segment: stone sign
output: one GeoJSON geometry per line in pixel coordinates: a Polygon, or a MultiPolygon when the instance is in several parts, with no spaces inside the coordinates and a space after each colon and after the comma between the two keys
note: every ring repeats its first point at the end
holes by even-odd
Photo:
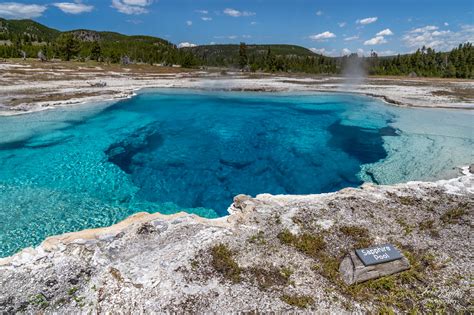
{"type": "Polygon", "coordinates": [[[356,254],[365,266],[375,265],[383,263],[389,262],[400,259],[403,257],[399,250],[394,247],[393,245],[389,244],[383,244],[385,245],[380,245],[368,248],[360,249],[355,250],[356,254]]]}
{"type": "Polygon", "coordinates": [[[386,244],[362,249],[352,250],[345,256],[340,265],[339,268],[342,278],[346,284],[350,285],[356,283],[360,283],[369,280],[397,273],[406,270],[410,269],[410,264],[407,258],[402,255],[392,244],[386,244]]]}

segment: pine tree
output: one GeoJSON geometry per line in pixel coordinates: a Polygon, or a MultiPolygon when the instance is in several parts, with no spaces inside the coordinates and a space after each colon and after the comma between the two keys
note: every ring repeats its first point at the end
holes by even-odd
{"type": "Polygon", "coordinates": [[[101,47],[97,41],[94,41],[91,48],[90,58],[93,60],[99,61],[101,58],[102,50],[101,52],[101,47]]]}
{"type": "Polygon", "coordinates": [[[56,41],[56,46],[57,52],[65,61],[69,61],[72,57],[76,56],[80,50],[80,42],[76,39],[72,33],[65,33],[60,35],[56,41]]]}
{"type": "Polygon", "coordinates": [[[248,64],[247,47],[245,43],[243,42],[240,43],[239,52],[239,63],[240,69],[244,69],[248,64]]]}

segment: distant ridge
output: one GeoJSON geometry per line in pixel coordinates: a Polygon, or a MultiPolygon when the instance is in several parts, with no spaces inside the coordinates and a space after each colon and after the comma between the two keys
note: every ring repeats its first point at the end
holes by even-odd
{"type": "MultiPolygon", "coordinates": [[[[214,66],[231,65],[236,63],[239,57],[239,44],[215,44],[213,45],[201,45],[193,47],[184,47],[180,49],[191,52],[200,59],[207,65],[214,66]]],[[[297,58],[306,57],[312,57],[321,56],[304,47],[286,44],[246,44],[248,59],[257,59],[265,56],[269,51],[276,57],[299,57],[297,58]]]]}
{"type": "Polygon", "coordinates": [[[115,63],[126,62],[172,65],[176,64],[188,67],[195,66],[198,62],[191,53],[179,50],[173,43],[158,37],[139,35],[126,35],[115,32],[82,29],[70,30],[62,32],[31,20],[12,20],[0,19],[0,58],[20,58],[24,52],[27,57],[36,57],[41,51],[49,59],[62,57],[62,52],[58,45],[66,34],[73,34],[78,44],[71,56],[74,60],[86,60],[91,59],[115,63]]]}
{"type": "Polygon", "coordinates": [[[83,29],[72,30],[63,32],[46,26],[32,20],[7,20],[0,17],[0,34],[11,39],[14,37],[22,38],[29,35],[33,41],[53,41],[63,33],[73,33],[79,40],[84,41],[125,42],[130,42],[137,41],[146,43],[166,45],[174,45],[168,41],[158,37],[138,35],[126,35],[114,32],[104,31],[99,31],[83,29]]]}
{"type": "Polygon", "coordinates": [[[10,39],[14,37],[20,37],[29,36],[34,41],[52,41],[56,39],[61,33],[60,31],[46,26],[37,22],[28,19],[20,20],[7,20],[0,17],[0,35],[2,35],[3,39],[10,39]]]}
{"type": "MultiPolygon", "coordinates": [[[[263,55],[267,53],[269,48],[275,56],[295,56],[302,57],[319,55],[306,48],[296,45],[284,44],[247,44],[247,53],[250,55],[255,54],[259,54],[263,55]]],[[[213,45],[201,45],[193,47],[185,47],[180,49],[189,50],[200,56],[216,56],[225,54],[229,56],[236,57],[239,55],[239,44],[215,44],[213,45]]]]}

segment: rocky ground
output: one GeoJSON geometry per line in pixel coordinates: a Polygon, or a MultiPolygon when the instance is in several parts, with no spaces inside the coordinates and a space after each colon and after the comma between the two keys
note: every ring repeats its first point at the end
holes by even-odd
{"type": "Polygon", "coordinates": [[[45,109],[53,107],[124,98],[129,97],[140,88],[181,88],[259,91],[302,91],[325,92],[346,92],[364,94],[380,98],[392,104],[402,106],[433,107],[474,109],[474,80],[392,77],[347,78],[341,77],[316,76],[295,74],[247,74],[214,70],[198,71],[146,65],[137,65],[121,66],[90,62],[86,63],[70,62],[47,62],[11,60],[5,63],[0,63],[0,115],[9,115],[45,109]],[[104,87],[94,86],[99,83],[107,83],[104,87]]]}
{"type": "Polygon", "coordinates": [[[282,196],[260,195],[255,198],[239,195],[229,209],[232,215],[216,220],[207,220],[183,213],[171,216],[138,214],[112,227],[67,234],[50,238],[36,249],[27,249],[16,255],[0,261],[0,313],[75,313],[202,312],[227,313],[241,311],[250,312],[313,311],[337,313],[350,312],[427,312],[468,313],[473,311],[472,297],[473,261],[474,175],[467,173],[458,178],[430,183],[415,182],[393,186],[365,185],[359,189],[350,188],[331,194],[300,196],[282,196]],[[338,272],[340,262],[351,249],[385,243],[395,244],[411,262],[411,269],[398,274],[350,286],[343,283],[338,272]]]}

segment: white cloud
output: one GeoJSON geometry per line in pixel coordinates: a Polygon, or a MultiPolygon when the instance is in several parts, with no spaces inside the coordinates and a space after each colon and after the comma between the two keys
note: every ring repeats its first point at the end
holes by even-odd
{"type": "Polygon", "coordinates": [[[14,2],[5,2],[0,4],[0,17],[18,19],[29,19],[33,18],[40,17],[47,8],[47,5],[25,4],[14,2]]]}
{"type": "Polygon", "coordinates": [[[201,17],[201,20],[206,21],[212,21],[212,18],[210,17],[201,17]]]}
{"type": "Polygon", "coordinates": [[[321,41],[326,40],[331,38],[335,38],[337,36],[333,33],[328,31],[326,31],[322,33],[309,36],[310,39],[317,41],[321,41]]]}
{"type": "Polygon", "coordinates": [[[468,42],[474,42],[474,25],[464,25],[457,31],[452,31],[448,30],[440,32],[436,26],[429,25],[424,27],[413,29],[407,32],[402,38],[406,46],[413,49],[419,48],[423,46],[430,47],[434,49],[447,51],[457,46],[461,43],[468,42]]]}
{"type": "Polygon", "coordinates": [[[327,56],[336,56],[337,54],[336,50],[332,49],[333,50],[327,50],[324,48],[310,48],[308,49],[315,53],[327,56]]]}
{"type": "Polygon", "coordinates": [[[250,35],[242,35],[242,38],[245,38],[248,39],[253,37],[250,35]]]}
{"type": "Polygon", "coordinates": [[[142,20],[136,19],[127,19],[126,22],[131,23],[137,25],[142,24],[143,22],[142,20]]]}
{"type": "Polygon", "coordinates": [[[359,19],[355,22],[358,24],[365,25],[373,23],[377,21],[378,19],[378,17],[367,17],[369,18],[359,19]]]}
{"type": "Polygon", "coordinates": [[[207,10],[195,10],[196,13],[203,14],[207,14],[210,12],[207,10]]]}
{"type": "Polygon", "coordinates": [[[236,35],[227,35],[225,36],[214,36],[214,38],[219,39],[230,39],[232,40],[238,38],[238,36],[236,35]]]}
{"type": "Polygon", "coordinates": [[[323,11],[319,10],[316,12],[317,17],[318,16],[322,16],[323,15],[323,11]]]}
{"type": "Polygon", "coordinates": [[[65,13],[72,14],[79,14],[87,12],[91,12],[94,8],[94,6],[92,5],[87,5],[80,2],[59,2],[57,3],[53,3],[53,5],[65,13]]]}
{"type": "Polygon", "coordinates": [[[449,26],[449,23],[448,22],[444,22],[444,26],[449,26]]]}
{"type": "Polygon", "coordinates": [[[320,54],[324,54],[326,51],[326,49],[324,48],[309,48],[312,52],[320,54]]]}
{"type": "Polygon", "coordinates": [[[394,34],[388,27],[387,29],[385,29],[377,33],[376,36],[390,36],[394,34]]]}
{"type": "Polygon", "coordinates": [[[352,36],[344,38],[345,41],[350,41],[359,39],[359,36],[355,35],[356,36],[352,36]]]}
{"type": "Polygon", "coordinates": [[[111,7],[114,8],[121,13],[131,15],[135,15],[144,14],[149,12],[147,8],[145,8],[152,4],[153,0],[112,0],[112,2],[111,7]]]}
{"type": "Polygon", "coordinates": [[[398,54],[394,51],[390,50],[387,50],[383,51],[377,51],[377,54],[380,56],[392,56],[398,54]]]}
{"type": "Polygon", "coordinates": [[[377,45],[387,43],[387,42],[383,36],[377,36],[373,38],[364,42],[364,45],[377,45]]]}
{"type": "Polygon", "coordinates": [[[365,53],[363,49],[359,48],[357,51],[357,54],[360,56],[364,56],[364,52],[365,53]]]}
{"type": "Polygon", "coordinates": [[[451,33],[451,31],[447,30],[449,31],[435,31],[430,34],[433,36],[441,36],[451,33]]]}
{"type": "Polygon", "coordinates": [[[253,21],[249,24],[251,25],[255,25],[258,23],[255,21],[253,21]]]}
{"type": "Polygon", "coordinates": [[[351,54],[351,50],[347,48],[343,48],[341,51],[341,55],[349,55],[351,54]]]}
{"type": "Polygon", "coordinates": [[[338,24],[339,28],[340,26],[341,28],[346,26],[348,24],[345,22],[339,22],[338,24]]]}
{"type": "Polygon", "coordinates": [[[409,32],[412,33],[422,33],[430,31],[433,31],[439,29],[439,27],[431,25],[430,25],[414,29],[409,32]]]}
{"type": "Polygon", "coordinates": [[[243,16],[246,17],[251,16],[255,16],[256,14],[255,12],[245,11],[241,11],[231,8],[227,8],[222,12],[225,14],[234,17],[239,17],[243,16]]]}
{"type": "Polygon", "coordinates": [[[193,24],[194,23],[190,20],[187,20],[186,23],[187,26],[192,26],[193,24]]]}
{"type": "Polygon", "coordinates": [[[194,47],[198,46],[197,45],[193,43],[187,42],[183,42],[181,43],[180,43],[176,46],[179,48],[194,47]]]}

